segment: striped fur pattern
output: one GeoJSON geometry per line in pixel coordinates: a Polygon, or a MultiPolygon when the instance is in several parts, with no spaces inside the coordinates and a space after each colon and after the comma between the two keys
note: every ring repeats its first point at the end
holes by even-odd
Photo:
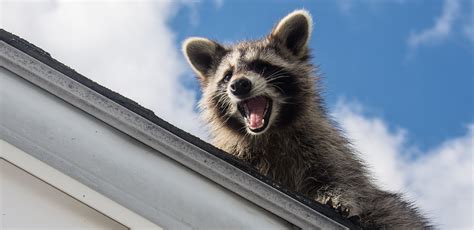
{"type": "Polygon", "coordinates": [[[311,64],[308,43],[312,30],[312,19],[307,11],[297,10],[281,20],[267,37],[259,40],[242,42],[228,47],[204,38],[188,38],[183,45],[183,52],[196,73],[201,84],[203,95],[199,105],[205,120],[209,123],[214,145],[252,165],[262,173],[289,188],[324,204],[328,204],[363,228],[372,229],[418,229],[431,227],[426,218],[410,203],[403,199],[401,195],[380,190],[372,183],[362,162],[355,154],[348,141],[327,114],[320,93],[320,84],[315,67],[311,64]],[[251,83],[251,88],[245,85],[244,95],[237,95],[234,90],[239,78],[251,83]],[[261,98],[251,103],[244,104],[256,96],[261,98]],[[266,106],[265,113],[261,115],[264,102],[266,106]],[[252,129],[253,126],[261,125],[260,129],[252,129]],[[254,113],[253,119],[248,113],[254,113]]]}

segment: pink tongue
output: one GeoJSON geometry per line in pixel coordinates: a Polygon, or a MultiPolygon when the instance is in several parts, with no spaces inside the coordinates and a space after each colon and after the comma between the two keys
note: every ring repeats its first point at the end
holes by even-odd
{"type": "Polygon", "coordinates": [[[262,127],[263,125],[264,114],[267,101],[264,97],[257,97],[247,101],[246,104],[249,111],[249,119],[248,117],[250,128],[252,129],[256,129],[262,127]]]}

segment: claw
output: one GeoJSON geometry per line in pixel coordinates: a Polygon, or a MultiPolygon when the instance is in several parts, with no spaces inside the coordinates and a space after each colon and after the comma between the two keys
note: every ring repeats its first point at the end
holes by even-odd
{"type": "Polygon", "coordinates": [[[324,203],[326,204],[332,207],[333,207],[333,203],[331,198],[327,198],[329,199],[324,203]]]}
{"type": "Polygon", "coordinates": [[[345,217],[349,216],[350,212],[350,210],[348,208],[344,208],[341,213],[341,215],[345,216],[345,217]]]}
{"type": "Polygon", "coordinates": [[[323,203],[326,204],[332,203],[332,200],[330,196],[326,196],[326,194],[323,199],[323,203]]]}
{"type": "Polygon", "coordinates": [[[336,205],[332,207],[340,214],[345,217],[348,217],[350,213],[350,209],[346,207],[340,203],[339,203],[336,205]]]}

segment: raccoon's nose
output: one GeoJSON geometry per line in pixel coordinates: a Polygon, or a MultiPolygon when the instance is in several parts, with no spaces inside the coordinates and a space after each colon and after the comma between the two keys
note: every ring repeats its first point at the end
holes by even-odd
{"type": "Polygon", "coordinates": [[[252,84],[251,81],[246,78],[241,78],[232,82],[230,86],[231,92],[236,96],[242,96],[247,94],[250,92],[252,84]]]}

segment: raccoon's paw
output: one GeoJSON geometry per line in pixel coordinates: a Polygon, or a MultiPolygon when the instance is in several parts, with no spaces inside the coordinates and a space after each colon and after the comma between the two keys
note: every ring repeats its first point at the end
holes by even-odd
{"type": "Polygon", "coordinates": [[[325,204],[333,208],[340,214],[344,217],[349,217],[351,213],[351,211],[350,207],[342,204],[342,202],[334,202],[330,197],[325,204]]]}
{"type": "Polygon", "coordinates": [[[316,200],[321,203],[326,205],[332,208],[343,216],[345,217],[349,217],[351,213],[351,208],[348,206],[343,204],[340,200],[338,196],[333,196],[326,194],[319,196],[316,200]]]}
{"type": "Polygon", "coordinates": [[[333,205],[331,199],[329,199],[329,203],[326,203],[326,205],[328,205],[332,207],[342,216],[346,218],[354,224],[358,226],[360,226],[361,218],[357,212],[355,212],[355,210],[349,206],[344,205],[340,203],[333,205]]]}
{"type": "Polygon", "coordinates": [[[342,201],[341,196],[335,196],[327,193],[325,194],[319,195],[316,200],[317,201],[332,208],[342,216],[346,218],[353,223],[358,226],[360,226],[361,220],[360,211],[361,210],[356,207],[349,204],[346,204],[342,201]]]}

